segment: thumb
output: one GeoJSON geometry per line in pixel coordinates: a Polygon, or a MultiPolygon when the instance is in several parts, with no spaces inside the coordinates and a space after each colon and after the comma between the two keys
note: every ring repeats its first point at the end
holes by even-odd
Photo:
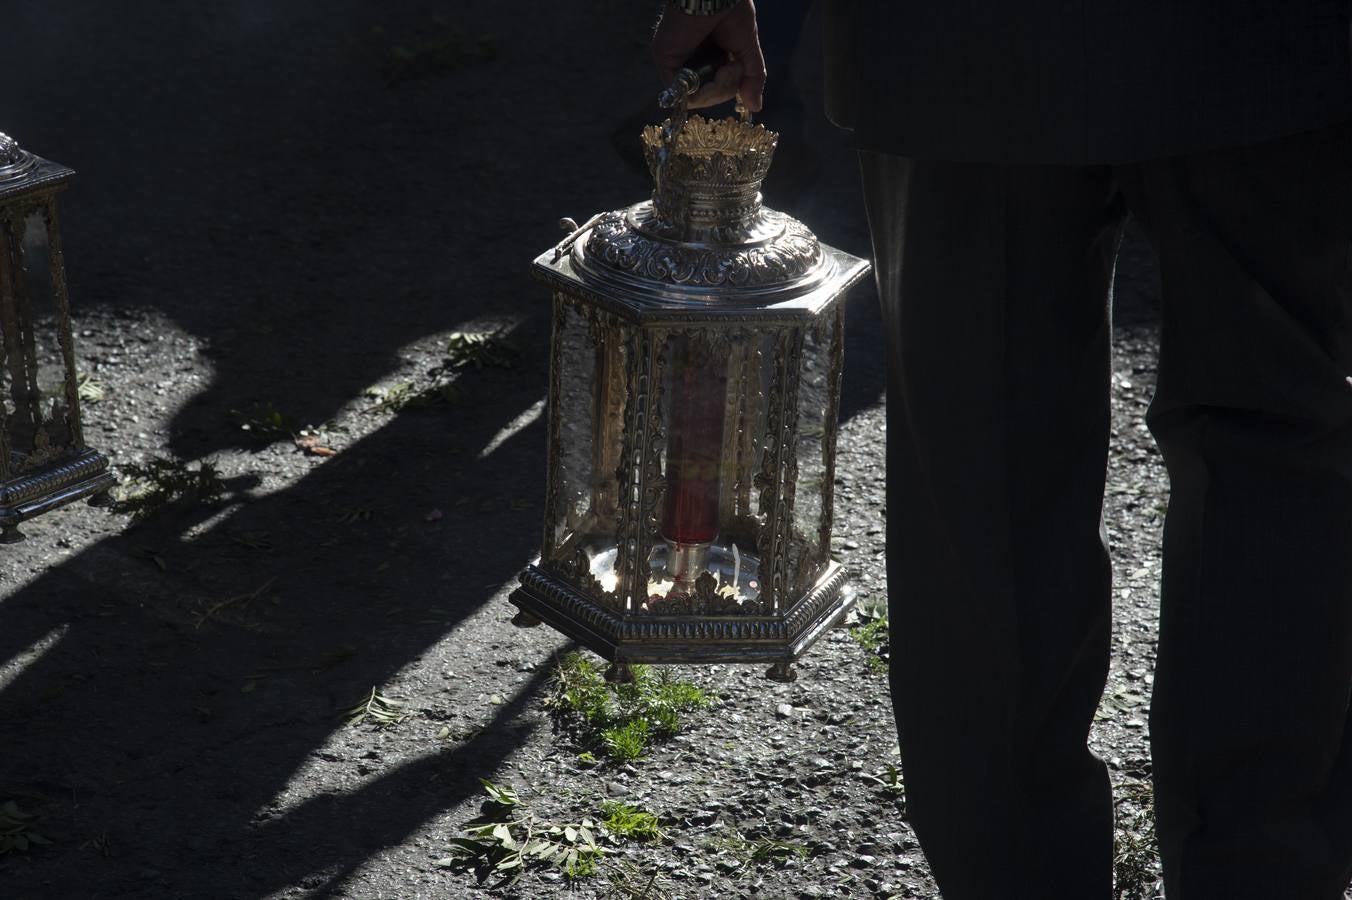
{"type": "Polygon", "coordinates": [[[763,92],[766,79],[762,62],[757,74],[751,74],[749,67],[744,74],[738,90],[738,95],[744,105],[752,112],[760,112],[763,104],[763,92]]]}

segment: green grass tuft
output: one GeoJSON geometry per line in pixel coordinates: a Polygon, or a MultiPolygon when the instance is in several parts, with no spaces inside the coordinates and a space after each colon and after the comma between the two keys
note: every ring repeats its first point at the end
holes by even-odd
{"type": "Polygon", "coordinates": [[[849,629],[850,636],[866,651],[867,664],[872,671],[878,674],[886,674],[890,655],[890,638],[888,614],[885,602],[875,601],[867,604],[861,604],[857,612],[860,623],[849,629]]]}
{"type": "Polygon", "coordinates": [[[649,724],[644,718],[635,718],[615,727],[602,730],[601,735],[604,746],[608,754],[614,759],[628,761],[641,757],[647,748],[649,740],[649,724]]]}
{"type": "Polygon", "coordinates": [[[693,684],[676,680],[667,669],[658,673],[648,665],[630,666],[632,682],[608,684],[601,669],[590,657],[575,651],[563,657],[555,669],[546,703],[554,713],[559,727],[568,732],[588,751],[598,750],[614,760],[631,760],[643,756],[653,741],[669,738],[683,729],[683,714],[709,706],[709,701],[703,690],[693,684]]]}
{"type": "Polygon", "coordinates": [[[604,801],[601,808],[601,824],[609,834],[636,841],[653,842],[661,840],[664,836],[658,817],[654,814],[618,801],[604,801]]]}

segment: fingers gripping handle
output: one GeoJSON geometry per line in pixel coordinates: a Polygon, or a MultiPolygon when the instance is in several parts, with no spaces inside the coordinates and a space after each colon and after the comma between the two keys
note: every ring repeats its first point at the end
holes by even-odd
{"type": "MultiPolygon", "coordinates": [[[[672,110],[670,117],[661,129],[662,143],[657,152],[658,163],[655,178],[660,191],[662,170],[670,156],[675,150],[678,137],[688,118],[688,103],[703,85],[712,81],[717,70],[718,63],[714,61],[693,63],[678,71],[672,82],[659,94],[658,103],[661,108],[672,110]]],[[[751,113],[738,96],[735,109],[742,122],[750,122],[751,113]]]]}

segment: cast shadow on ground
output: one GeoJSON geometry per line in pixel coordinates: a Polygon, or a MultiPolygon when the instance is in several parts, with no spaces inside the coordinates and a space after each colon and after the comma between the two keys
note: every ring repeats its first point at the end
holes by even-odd
{"type": "MultiPolygon", "coordinates": [[[[586,146],[605,147],[604,111],[572,94],[560,98],[518,68],[549,69],[503,28],[517,26],[483,4],[449,11],[444,3],[415,0],[382,8],[351,0],[233,1],[208,8],[145,3],[21,3],[0,39],[0,51],[14,71],[42,72],[41,90],[18,92],[0,125],[32,150],[73,166],[79,174],[62,200],[67,264],[77,317],[100,306],[156,311],[193,336],[215,378],[169,425],[169,447],[189,460],[250,443],[238,428],[221,428],[234,410],[273,409],[301,426],[328,422],[344,404],[393,370],[407,345],[480,316],[502,322],[535,315],[547,323],[548,290],[528,281],[528,262],[558,239],[557,218],[592,203],[616,205],[642,191],[638,180],[586,146]],[[502,121],[498,98],[509,75],[521,90],[513,119],[533,128],[502,121]]],[[[537,28],[588,28],[572,11],[542,8],[537,28]]]]}
{"type": "MultiPolygon", "coordinates": [[[[316,896],[331,896],[373,853],[404,841],[427,822],[436,819],[483,790],[480,779],[494,773],[538,725],[512,723],[538,699],[551,667],[543,659],[534,676],[499,707],[484,728],[457,746],[408,762],[356,789],[338,795],[317,797],[256,827],[255,842],[264,845],[274,841],[291,844],[293,831],[308,835],[326,835],[327,841],[302,845],[286,861],[287,868],[269,871],[250,888],[260,893],[279,890],[323,874],[323,883],[315,886],[316,896]]],[[[458,836],[461,822],[448,822],[445,837],[458,836]]]]}
{"type": "MultiPolygon", "coordinates": [[[[153,519],[99,543],[15,591],[0,607],[0,631],[10,652],[25,638],[60,636],[0,692],[0,718],[7,730],[0,785],[48,796],[45,821],[58,845],[4,873],[18,896],[138,895],[221,896],[220,885],[239,885],[240,896],[259,896],[284,885],[295,871],[354,867],[376,848],[396,844],[425,819],[455,802],[466,782],[421,798],[412,786],[441,768],[433,759],[415,761],[362,786],[336,808],[362,810],[361,839],[342,837],[338,821],[316,814],[286,815],[260,832],[258,821],[307,764],[380,772],[381,763],[322,755],[345,709],[445,640],[515,575],[538,547],[544,435],[538,420],[480,459],[477,452],[538,395],[538,373],[484,371],[472,389],[495,391],[498,413],[458,422],[452,413],[402,414],[284,490],[248,499],[222,516],[199,510],[153,519]],[[136,863],[103,865],[91,845],[136,863]],[[258,596],[222,607],[220,601],[262,587],[258,596]],[[374,809],[389,797],[383,783],[402,797],[387,810],[374,809]],[[433,507],[445,511],[438,522],[425,520],[433,507]],[[453,442],[465,449],[455,458],[444,453],[453,442]]],[[[506,710],[490,710],[482,697],[464,695],[460,677],[428,675],[420,702],[472,730],[487,727],[450,756],[465,775],[488,775],[515,748],[519,733],[498,727],[536,687],[532,680],[506,710]]],[[[492,661],[510,648],[456,648],[454,667],[481,665],[496,673],[492,661]]],[[[510,608],[505,603],[496,615],[505,635],[510,608]]]]}

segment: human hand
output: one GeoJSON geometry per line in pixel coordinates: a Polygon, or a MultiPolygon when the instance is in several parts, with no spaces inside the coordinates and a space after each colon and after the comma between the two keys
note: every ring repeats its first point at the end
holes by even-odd
{"type": "Polygon", "coordinates": [[[670,84],[679,70],[701,50],[715,50],[722,59],[710,82],[701,87],[688,104],[691,108],[707,107],[739,97],[749,111],[760,112],[765,79],[765,66],[758,39],[754,0],[741,0],[735,6],[723,12],[705,16],[686,14],[677,9],[668,7],[657,27],[650,47],[663,85],[670,84]]]}

